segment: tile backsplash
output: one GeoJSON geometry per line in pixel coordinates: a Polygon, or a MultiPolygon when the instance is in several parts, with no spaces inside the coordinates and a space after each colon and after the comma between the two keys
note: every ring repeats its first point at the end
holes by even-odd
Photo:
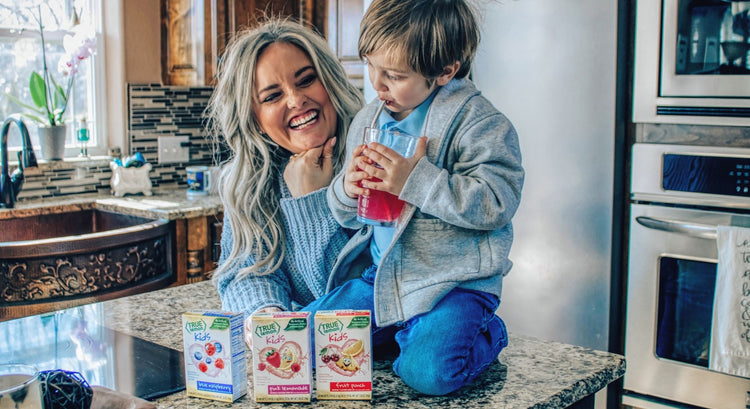
{"type": "MultiPolygon", "coordinates": [[[[213,145],[206,133],[203,113],[213,90],[213,87],[186,87],[164,86],[160,84],[128,84],[127,149],[122,156],[128,156],[140,151],[153,168],[149,174],[153,187],[171,187],[186,186],[185,167],[189,165],[213,165],[213,145]],[[159,136],[188,136],[190,143],[190,158],[189,162],[158,164],[158,140],[159,136]]],[[[88,159],[74,159],[43,164],[38,168],[25,171],[25,181],[18,199],[24,199],[59,196],[87,193],[102,193],[109,192],[112,173],[109,167],[111,160],[108,156],[88,159]]]]}

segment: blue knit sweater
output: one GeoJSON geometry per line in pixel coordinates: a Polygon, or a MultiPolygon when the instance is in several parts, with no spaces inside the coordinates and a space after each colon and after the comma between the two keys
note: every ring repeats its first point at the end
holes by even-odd
{"type": "MultiPolygon", "coordinates": [[[[333,217],[326,201],[326,188],[311,193],[302,197],[292,198],[280,174],[281,195],[280,204],[284,232],[286,236],[286,253],[279,269],[268,275],[247,275],[241,278],[236,277],[240,269],[254,264],[256,259],[252,256],[240,261],[232,269],[216,279],[216,285],[222,301],[222,308],[227,311],[242,312],[247,316],[259,309],[269,307],[277,307],[283,310],[293,310],[295,305],[305,306],[325,293],[329,275],[336,258],[349,239],[353,231],[342,228],[333,217]]],[[[225,216],[221,242],[220,264],[225,264],[233,242],[232,231],[225,216]]]]}

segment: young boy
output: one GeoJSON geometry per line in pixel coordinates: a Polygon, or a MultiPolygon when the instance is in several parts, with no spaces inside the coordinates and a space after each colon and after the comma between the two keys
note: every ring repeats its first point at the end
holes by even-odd
{"type": "Polygon", "coordinates": [[[345,227],[360,229],[345,246],[334,267],[328,286],[331,291],[304,309],[314,310],[341,308],[371,309],[374,315],[373,342],[375,346],[395,339],[400,349],[392,367],[405,383],[424,394],[445,395],[471,382],[489,366],[508,343],[505,325],[495,312],[499,305],[503,278],[512,266],[508,256],[513,238],[511,220],[519,204],[524,175],[517,135],[510,121],[476,90],[467,77],[480,38],[476,19],[466,0],[374,0],[362,18],[358,53],[367,62],[370,80],[379,97],[357,114],[349,130],[346,168],[334,178],[326,196],[335,218],[345,227]],[[388,191],[407,203],[395,227],[374,227],[357,222],[357,197],[374,189],[388,191]],[[424,135],[414,156],[407,159],[381,144],[360,145],[365,127],[371,124],[382,100],[386,107],[376,120],[380,128],[396,128],[406,133],[424,135]],[[363,271],[354,266],[370,264],[360,276],[347,281],[347,275],[363,271]]]}

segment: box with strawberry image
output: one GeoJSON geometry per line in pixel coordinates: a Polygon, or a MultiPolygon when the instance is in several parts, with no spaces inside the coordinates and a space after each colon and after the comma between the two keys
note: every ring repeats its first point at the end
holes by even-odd
{"type": "Polygon", "coordinates": [[[253,378],[254,394],[256,402],[310,402],[312,391],[312,370],[309,356],[311,335],[310,330],[310,314],[306,312],[270,312],[253,314],[251,319],[253,335],[253,378]]]}
{"type": "Polygon", "coordinates": [[[335,311],[318,311],[315,315],[316,394],[318,399],[335,399],[370,400],[372,396],[372,368],[370,311],[350,310],[337,310],[335,311]]]}

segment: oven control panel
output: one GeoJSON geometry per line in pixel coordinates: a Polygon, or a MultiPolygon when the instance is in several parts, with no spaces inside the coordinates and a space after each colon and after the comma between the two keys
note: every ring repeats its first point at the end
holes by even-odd
{"type": "Polygon", "coordinates": [[[662,189],[669,191],[674,191],[750,197],[750,157],[713,156],[707,155],[665,153],[663,157],[662,176],[662,189]]]}

